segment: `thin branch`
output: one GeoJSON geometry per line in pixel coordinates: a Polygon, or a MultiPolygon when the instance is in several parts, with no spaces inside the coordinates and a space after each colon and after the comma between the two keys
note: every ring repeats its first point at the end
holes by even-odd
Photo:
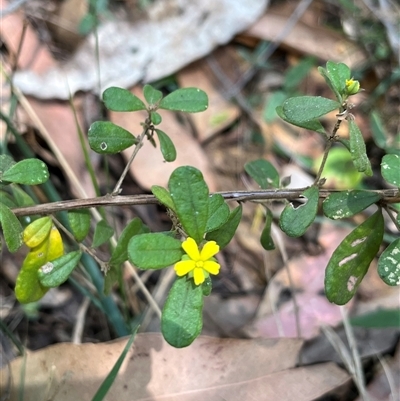
{"type": "MultiPolygon", "coordinates": [[[[152,195],[121,195],[113,196],[109,194],[101,197],[82,199],[77,199],[47,203],[32,206],[22,207],[11,209],[16,216],[39,215],[46,215],[63,211],[104,206],[130,206],[135,205],[158,204],[158,200],[152,195]]],[[[244,202],[246,201],[259,202],[282,200],[294,200],[302,198],[302,194],[306,188],[299,188],[297,189],[286,189],[247,191],[235,191],[217,192],[229,201],[237,201],[244,202]]],[[[383,190],[365,191],[367,192],[379,194],[381,198],[380,203],[400,203],[400,191],[397,189],[385,189],[383,190]]],[[[319,197],[324,199],[333,193],[342,192],[334,189],[321,189],[319,193],[319,197]]]]}
{"type": "Polygon", "coordinates": [[[146,135],[148,131],[149,127],[146,119],[146,125],[143,130],[138,139],[138,143],[137,143],[133,152],[128,162],[125,167],[123,172],[120,177],[112,192],[112,195],[118,195],[121,191],[121,186],[124,179],[127,174],[132,163],[138,152],[143,145],[144,138],[146,135]]]}

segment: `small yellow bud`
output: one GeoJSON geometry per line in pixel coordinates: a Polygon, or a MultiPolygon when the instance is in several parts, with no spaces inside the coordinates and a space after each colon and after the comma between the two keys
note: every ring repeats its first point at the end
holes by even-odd
{"type": "Polygon", "coordinates": [[[353,95],[359,92],[360,88],[360,84],[359,81],[351,79],[350,80],[346,80],[345,87],[346,87],[346,91],[348,95],[353,95]]]}

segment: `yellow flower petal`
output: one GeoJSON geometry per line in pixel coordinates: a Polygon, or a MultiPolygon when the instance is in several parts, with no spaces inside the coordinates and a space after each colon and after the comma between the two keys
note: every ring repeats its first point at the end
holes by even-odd
{"type": "Polygon", "coordinates": [[[195,240],[190,237],[189,237],[182,243],[182,247],[187,254],[191,259],[196,261],[200,259],[200,256],[197,243],[196,244],[195,240]]]}
{"type": "Polygon", "coordinates": [[[205,261],[209,259],[215,255],[219,252],[219,247],[216,243],[215,241],[208,241],[204,246],[201,252],[200,257],[201,260],[205,261]]]}
{"type": "Polygon", "coordinates": [[[195,285],[199,285],[203,283],[205,279],[204,272],[203,268],[196,268],[193,270],[193,274],[194,280],[195,285]]]}
{"type": "Polygon", "coordinates": [[[216,275],[219,273],[220,268],[220,264],[216,263],[218,262],[210,261],[205,261],[204,264],[203,268],[208,272],[211,274],[216,275]]]}
{"type": "Polygon", "coordinates": [[[175,271],[178,276],[184,276],[195,268],[195,262],[192,260],[183,260],[185,261],[180,261],[176,263],[174,267],[175,271]]]}

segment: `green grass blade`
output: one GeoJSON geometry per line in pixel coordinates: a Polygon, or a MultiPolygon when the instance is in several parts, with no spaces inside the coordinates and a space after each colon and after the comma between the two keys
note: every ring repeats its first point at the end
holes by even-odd
{"type": "Polygon", "coordinates": [[[123,351],[111,370],[101,385],[92,399],[92,401],[102,401],[108,392],[114,382],[116,377],[127,354],[132,345],[138,329],[138,326],[131,335],[123,351]]]}

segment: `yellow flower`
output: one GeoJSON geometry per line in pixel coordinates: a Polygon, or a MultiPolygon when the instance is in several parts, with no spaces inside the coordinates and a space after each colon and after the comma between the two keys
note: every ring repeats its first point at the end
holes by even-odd
{"type": "Polygon", "coordinates": [[[345,84],[348,95],[353,95],[359,92],[360,88],[360,84],[359,81],[351,79],[350,80],[346,80],[345,84]]]}
{"type": "Polygon", "coordinates": [[[188,237],[182,244],[182,247],[187,255],[183,256],[181,261],[177,262],[174,267],[175,271],[178,276],[183,276],[189,273],[194,279],[194,283],[197,285],[201,285],[210,274],[215,275],[219,273],[220,266],[213,257],[215,255],[219,252],[219,247],[215,241],[208,241],[199,252],[197,244],[193,238],[188,237]]]}

